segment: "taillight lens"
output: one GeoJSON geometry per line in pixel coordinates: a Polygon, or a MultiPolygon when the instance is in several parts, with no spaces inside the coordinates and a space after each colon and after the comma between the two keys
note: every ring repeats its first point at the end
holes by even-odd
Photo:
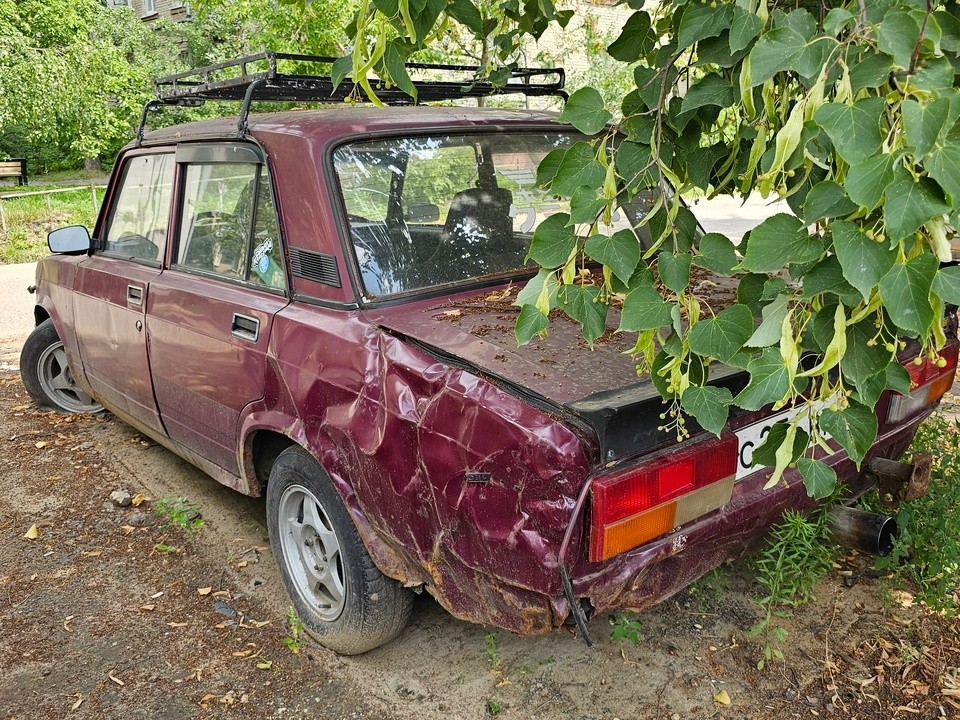
{"type": "Polygon", "coordinates": [[[888,424],[898,423],[914,415],[940,399],[952,385],[958,361],[958,344],[943,347],[939,356],[947,362],[943,367],[938,367],[936,359],[924,358],[922,363],[918,365],[911,360],[903,363],[911,379],[911,392],[907,395],[895,395],[891,398],[886,420],[888,424]]]}
{"type": "Polygon", "coordinates": [[[590,554],[591,561],[598,562],[635,548],[727,503],[731,498],[737,464],[738,442],[736,436],[730,435],[696,443],[629,469],[595,480],[592,489],[592,516],[590,554]]]}

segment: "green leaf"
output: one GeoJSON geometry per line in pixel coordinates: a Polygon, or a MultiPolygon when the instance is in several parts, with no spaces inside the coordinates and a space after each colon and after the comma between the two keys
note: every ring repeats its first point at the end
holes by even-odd
{"type": "Polygon", "coordinates": [[[789,297],[785,295],[780,295],[772,302],[763,307],[761,323],[745,343],[746,347],[760,348],[772,345],[779,342],[781,338],[783,321],[787,317],[790,308],[789,297]]]}
{"type": "Polygon", "coordinates": [[[471,0],[450,0],[449,4],[447,8],[447,13],[453,18],[470,29],[476,36],[481,37],[484,30],[482,17],[478,9],[471,0]]]}
{"type": "Polygon", "coordinates": [[[814,115],[814,119],[827,133],[841,158],[851,165],[880,151],[883,140],[880,124],[885,102],[883,98],[872,97],[859,101],[852,106],[841,103],[826,103],[819,108],[814,115]]]}
{"type": "Polygon", "coordinates": [[[545,334],[548,324],[548,317],[540,312],[535,305],[523,305],[515,327],[515,335],[518,346],[526,345],[533,337],[545,334]]]}
{"type": "Polygon", "coordinates": [[[762,352],[761,356],[750,361],[747,368],[750,375],[749,383],[734,399],[733,403],[747,410],[757,410],[768,404],[782,399],[790,389],[789,371],[781,355],[779,348],[773,347],[766,347],[762,352]]]}
{"type": "Polygon", "coordinates": [[[643,284],[630,291],[624,301],[619,331],[639,331],[659,328],[671,325],[671,312],[673,305],[666,302],[655,288],[651,285],[643,284]]]}
{"type": "Polygon", "coordinates": [[[406,61],[410,50],[400,40],[391,40],[387,45],[384,54],[384,65],[391,80],[404,92],[416,100],[417,96],[417,90],[406,69],[406,61]]]}
{"type": "Polygon", "coordinates": [[[576,189],[571,197],[570,210],[570,217],[569,224],[573,225],[583,223],[592,223],[597,217],[601,210],[607,203],[605,199],[597,196],[597,190],[583,186],[576,189]]]}
{"type": "Polygon", "coordinates": [[[603,99],[599,92],[591,87],[585,87],[576,91],[568,98],[558,119],[561,122],[567,122],[586,135],[593,135],[600,132],[612,118],[611,113],[604,108],[603,99]]]}
{"type": "Polygon", "coordinates": [[[846,216],[857,210],[858,206],[849,199],[844,189],[833,181],[824,181],[815,185],[806,196],[803,207],[803,218],[809,225],[822,219],[846,216]]]}
{"type": "Polygon", "coordinates": [[[864,56],[862,60],[852,67],[850,73],[851,84],[854,91],[858,91],[867,88],[877,88],[885,83],[893,69],[893,60],[885,54],[869,53],[864,56]]]}
{"type": "Polygon", "coordinates": [[[889,188],[883,210],[883,215],[889,239],[892,243],[901,241],[910,236],[925,223],[934,217],[948,213],[950,208],[942,199],[939,187],[925,177],[916,182],[909,176],[900,180],[896,180],[889,188]]]}
{"type": "Polygon", "coordinates": [[[686,113],[705,106],[712,105],[724,108],[731,106],[735,99],[735,92],[731,83],[718,74],[712,73],[705,76],[694,85],[689,88],[682,101],[682,112],[686,113]]]}
{"type": "Polygon", "coordinates": [[[932,292],[936,294],[944,303],[960,305],[960,266],[940,267],[935,276],[932,285],[932,292]]]}
{"type": "Polygon", "coordinates": [[[752,49],[749,56],[751,69],[750,80],[751,87],[761,84],[774,76],[778,72],[794,68],[800,61],[807,48],[806,39],[794,29],[787,27],[778,27],[762,35],[752,49]]]}
{"type": "Polygon", "coordinates": [[[691,3],[684,8],[677,33],[677,40],[679,48],[686,48],[703,39],[716,36],[729,27],[732,13],[730,5],[724,4],[712,6],[705,4],[691,3]]]}
{"type": "Polygon", "coordinates": [[[712,318],[699,321],[689,329],[687,336],[690,350],[698,355],[715,358],[721,361],[726,361],[737,353],[754,331],[753,315],[745,305],[735,304],[725,309],[712,318]]]}
{"type": "Polygon", "coordinates": [[[893,165],[894,155],[883,153],[869,158],[850,167],[844,182],[844,188],[852,201],[869,210],[873,209],[880,203],[886,189],[892,184],[894,177],[893,165]]]}
{"type": "Polygon", "coordinates": [[[937,58],[922,58],[919,68],[911,79],[911,89],[924,91],[932,93],[942,93],[953,88],[956,71],[950,59],[945,57],[937,58]]]}
{"type": "Polygon", "coordinates": [[[837,485],[837,476],[835,471],[823,461],[800,457],[797,461],[797,467],[802,477],[807,494],[811,497],[818,500],[826,499],[832,495],[837,485]]]}
{"type": "Polygon", "coordinates": [[[931,151],[924,164],[929,176],[937,182],[951,199],[956,207],[960,202],[960,143],[952,136],[946,144],[937,146],[931,151]]]}
{"type": "Polygon", "coordinates": [[[912,55],[920,34],[920,28],[916,20],[907,12],[898,11],[887,13],[878,29],[877,36],[877,45],[880,50],[892,56],[896,65],[903,69],[909,69],[912,55]]]}
{"type": "Polygon", "coordinates": [[[665,287],[677,293],[681,292],[689,285],[690,277],[690,269],[692,257],[689,253],[681,253],[675,254],[662,250],[658,255],[658,272],[665,287]]]}
{"type": "MultiPolygon", "coordinates": [[[[763,443],[755,449],[752,455],[753,466],[760,465],[772,467],[777,464],[776,452],[786,440],[789,426],[788,421],[779,421],[770,428],[763,443]]],[[[789,462],[796,462],[802,455],[809,444],[809,434],[801,427],[797,426],[794,437],[792,451],[789,458],[789,462]]]]}
{"type": "Polygon", "coordinates": [[[729,36],[729,45],[731,53],[735,54],[747,47],[757,36],[764,25],[756,13],[748,12],[738,6],[734,6],[729,36]]]}
{"type": "Polygon", "coordinates": [[[698,246],[699,254],[693,257],[695,264],[725,276],[732,276],[734,267],[738,261],[734,244],[725,236],[718,233],[709,233],[702,236],[698,246]]]}
{"type": "Polygon", "coordinates": [[[567,150],[562,159],[551,182],[551,190],[553,194],[569,196],[579,187],[585,186],[599,190],[603,183],[606,175],[604,168],[596,159],[596,150],[587,142],[581,141],[576,143],[567,150]]]}
{"type": "Polygon", "coordinates": [[[903,115],[904,127],[908,141],[918,155],[925,155],[932,149],[945,125],[950,109],[950,101],[945,98],[924,104],[908,98],[904,100],[901,106],[903,115]]]}
{"type": "Polygon", "coordinates": [[[778,271],[788,264],[812,261],[819,257],[823,250],[821,242],[815,237],[808,233],[802,220],[786,213],[780,213],[767,219],[751,231],[745,255],[740,264],[741,268],[758,273],[778,271]]]}
{"type": "Polygon", "coordinates": [[[873,241],[854,224],[836,220],[832,225],[834,251],[842,268],[844,278],[867,299],[872,291],[893,266],[896,259],[896,252],[889,249],[886,243],[873,241]]]}
{"type": "Polygon", "coordinates": [[[642,10],[633,13],[624,25],[620,35],[607,49],[607,53],[614,58],[625,63],[632,63],[651,52],[655,46],[657,39],[657,34],[651,25],[650,16],[642,10]]]}
{"type": "Polygon", "coordinates": [[[615,162],[617,172],[628,189],[633,189],[651,187],[658,181],[654,171],[651,148],[647,145],[625,141],[618,144],[615,162]]]}
{"type": "Polygon", "coordinates": [[[575,247],[577,242],[577,238],[573,228],[569,227],[569,215],[565,213],[559,213],[546,218],[536,229],[528,253],[528,257],[544,268],[556,268],[566,263],[575,247]]]}
{"type": "Polygon", "coordinates": [[[336,89],[347,75],[352,71],[353,64],[353,60],[352,56],[341,57],[334,61],[331,70],[331,80],[333,85],[333,89],[336,89]]]}
{"type": "Polygon", "coordinates": [[[820,417],[819,425],[822,430],[828,433],[846,450],[848,455],[858,466],[876,439],[878,425],[876,413],[870,408],[851,401],[847,408],[835,411],[829,410],[823,413],[820,417]]]}
{"type": "MultiPolygon", "coordinates": [[[[545,186],[553,180],[558,170],[567,151],[567,148],[556,148],[548,153],[540,162],[537,168],[537,174],[536,181],[538,186],[545,186]]],[[[590,156],[594,157],[592,151],[590,156]]]]}
{"type": "Polygon", "coordinates": [[[803,287],[803,297],[808,298],[821,294],[830,293],[840,296],[856,295],[857,291],[844,279],[842,268],[836,255],[830,255],[819,262],[812,268],[802,275],[803,287]]]}
{"type": "Polygon", "coordinates": [[[633,231],[625,229],[617,232],[610,236],[600,234],[591,236],[586,242],[584,250],[589,257],[609,267],[614,274],[627,286],[640,260],[640,243],[633,231]]]}
{"type": "Polygon", "coordinates": [[[702,428],[718,436],[726,424],[728,413],[728,407],[733,398],[729,389],[721,387],[692,385],[685,390],[681,398],[681,404],[684,410],[695,418],[702,428]]]}
{"type": "Polygon", "coordinates": [[[896,264],[890,270],[879,282],[879,292],[887,313],[898,328],[914,335],[924,335],[935,318],[929,299],[930,290],[939,265],[936,257],[931,254],[924,253],[909,261],[906,265],[896,264]]]}
{"type": "Polygon", "coordinates": [[[760,303],[764,289],[767,280],[767,276],[762,274],[749,274],[741,278],[737,288],[737,302],[746,306],[750,309],[753,315],[759,316],[761,312],[761,307],[760,303]]]}
{"type": "Polygon", "coordinates": [[[876,316],[872,316],[846,328],[847,351],[842,360],[842,368],[844,376],[858,385],[877,373],[882,372],[891,359],[891,353],[885,349],[881,343],[869,345],[869,341],[876,335],[877,331],[873,323],[876,316]]]}
{"type": "Polygon", "coordinates": [[[561,286],[558,292],[558,306],[564,310],[569,316],[580,323],[583,336],[592,349],[594,340],[603,335],[606,330],[606,318],[608,310],[608,304],[599,301],[600,288],[593,286],[581,286],[573,284],[561,286]]]}
{"type": "MultiPolygon", "coordinates": [[[[676,249],[682,252],[687,252],[692,248],[694,239],[698,230],[698,226],[696,218],[688,208],[681,206],[678,210],[671,230],[676,234],[670,236],[671,240],[675,239],[676,249]]],[[[649,222],[650,234],[655,239],[659,237],[665,232],[672,232],[666,225],[667,213],[661,208],[649,222]]]]}
{"type": "Polygon", "coordinates": [[[853,15],[848,9],[836,7],[829,11],[824,19],[823,25],[824,31],[828,36],[836,37],[850,21],[854,19],[853,15]]]}
{"type": "Polygon", "coordinates": [[[558,286],[557,276],[555,271],[551,270],[542,269],[538,271],[537,275],[530,279],[519,293],[514,305],[521,306],[529,304],[536,305],[546,283],[547,286],[547,294],[551,308],[556,306],[556,293],[558,286]]]}

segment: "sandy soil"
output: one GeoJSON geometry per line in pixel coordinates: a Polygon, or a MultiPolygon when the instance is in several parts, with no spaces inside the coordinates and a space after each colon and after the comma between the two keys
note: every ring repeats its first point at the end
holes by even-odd
{"type": "Polygon", "coordinates": [[[492,717],[556,720],[731,718],[929,718],[959,716],[960,631],[955,622],[890,602],[866,559],[851,554],[818,587],[818,600],[784,621],[790,632],[783,660],[758,673],[759,645],[748,634],[758,615],[749,565],[741,560],[637,619],[640,644],[613,641],[608,617],[595,617],[588,627],[597,643],[591,649],[566,628],[546,637],[524,638],[454,620],[425,595],[419,598],[408,630],[387,646],[357,658],[340,658],[305,638],[298,654],[287,646],[289,605],[267,544],[263,502],[234,494],[110,416],[65,416],[36,410],[13,369],[16,351],[0,347],[0,466],[7,490],[0,498],[0,718],[182,718],[186,717],[478,719],[492,717]],[[198,533],[188,533],[157,514],[158,498],[179,494],[199,506],[204,524],[198,533]],[[147,497],[138,507],[116,507],[108,498],[118,488],[147,497]]]}

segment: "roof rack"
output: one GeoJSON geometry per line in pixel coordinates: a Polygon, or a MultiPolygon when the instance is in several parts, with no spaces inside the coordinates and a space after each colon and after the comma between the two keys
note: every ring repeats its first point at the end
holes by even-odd
{"type": "MultiPolygon", "coordinates": [[[[159,78],[154,81],[157,97],[144,105],[137,133],[137,145],[141,144],[148,113],[164,107],[196,107],[207,101],[243,101],[238,124],[238,137],[245,137],[248,127],[247,123],[251,102],[307,102],[368,101],[366,93],[349,76],[336,83],[332,76],[337,58],[265,51],[260,53],[159,78]],[[324,74],[302,73],[304,66],[317,65],[330,66],[324,74]],[[278,66],[280,62],[297,64],[297,74],[280,73],[278,66]]],[[[431,79],[411,79],[418,93],[416,100],[394,84],[378,78],[370,78],[370,85],[379,100],[388,105],[411,105],[420,102],[483,97],[501,94],[521,94],[527,96],[567,96],[564,91],[565,73],[562,68],[507,68],[509,75],[504,85],[497,85],[487,80],[480,80],[482,69],[476,66],[410,63],[405,66],[412,76],[427,75],[431,79]]]]}

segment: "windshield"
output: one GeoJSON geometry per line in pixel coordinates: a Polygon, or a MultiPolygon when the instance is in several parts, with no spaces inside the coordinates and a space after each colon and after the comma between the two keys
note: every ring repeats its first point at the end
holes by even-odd
{"type": "MultiPolygon", "coordinates": [[[[535,268],[524,260],[536,226],[552,214],[569,211],[569,201],[556,199],[536,185],[537,164],[553,149],[567,147],[584,138],[576,134],[556,132],[513,132],[378,139],[341,146],[333,156],[366,296],[383,296],[496,275],[529,272],[535,268]]],[[[626,210],[627,218],[618,212],[609,231],[636,225],[643,213],[640,204],[626,210]]]]}

